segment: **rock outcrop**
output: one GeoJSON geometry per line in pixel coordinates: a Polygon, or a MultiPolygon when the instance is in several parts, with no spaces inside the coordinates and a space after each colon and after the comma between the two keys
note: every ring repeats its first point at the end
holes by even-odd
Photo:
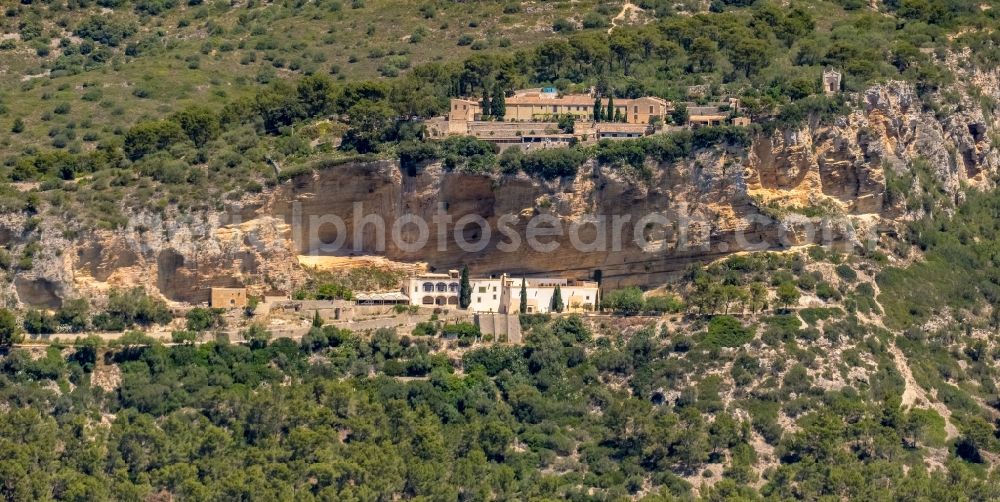
{"type": "MultiPolygon", "coordinates": [[[[296,260],[301,254],[380,255],[401,262],[424,262],[439,270],[469,265],[476,273],[555,274],[581,278],[600,276],[606,285],[657,284],[693,264],[740,250],[780,248],[816,240],[815,228],[822,217],[836,217],[825,238],[851,245],[858,243],[851,222],[872,228],[909,216],[901,203],[886,196],[887,179],[904,175],[918,162],[927,167],[940,185],[958,199],[965,184],[989,189],[1000,162],[994,143],[998,126],[964,90],[956,102],[932,110],[910,85],[891,81],[854,96],[855,111],[826,123],[814,119],[798,129],[759,133],[749,148],[722,147],[703,150],[680,162],[646,165],[650,176],[588,160],[576,177],[545,181],[523,175],[507,176],[447,172],[440,164],[425,165],[412,177],[392,161],[338,165],[299,176],[233,205],[227,211],[164,218],[144,213],[132,215],[127,229],[71,238],[43,228],[34,231],[41,248],[30,270],[18,273],[8,292],[8,301],[56,307],[63,299],[79,296],[99,297],[110,287],[143,286],[173,301],[192,303],[208,301],[208,287],[247,285],[257,290],[289,290],[306,276],[296,260]],[[537,238],[541,246],[531,246],[526,235],[555,226],[562,232],[537,238]],[[427,245],[410,246],[426,235],[427,245]],[[441,217],[450,220],[441,234],[441,217]]],[[[24,219],[0,220],[0,239],[23,240],[24,219]]],[[[979,76],[977,92],[1000,98],[997,79],[979,76]]]]}

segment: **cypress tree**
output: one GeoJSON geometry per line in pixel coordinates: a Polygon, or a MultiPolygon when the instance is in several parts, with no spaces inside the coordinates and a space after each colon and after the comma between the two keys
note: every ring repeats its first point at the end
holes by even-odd
{"type": "Polygon", "coordinates": [[[324,322],[319,313],[317,309],[314,312],[314,316],[312,322],[312,326],[318,328],[323,326],[324,322]]]}
{"type": "Polygon", "coordinates": [[[497,120],[503,121],[506,113],[505,96],[503,90],[500,84],[495,84],[493,91],[490,113],[497,120]]]}
{"type": "Polygon", "coordinates": [[[522,315],[527,312],[527,303],[526,282],[524,278],[522,278],[522,282],[520,292],[520,299],[519,311],[522,315]]]}
{"type": "Polygon", "coordinates": [[[593,113],[593,118],[595,122],[601,122],[603,119],[602,103],[600,97],[595,98],[593,113]]]}
{"type": "Polygon", "coordinates": [[[469,270],[467,265],[463,267],[461,272],[459,306],[463,309],[467,309],[471,303],[471,286],[469,278],[469,270]]]}
{"type": "Polygon", "coordinates": [[[564,306],[563,301],[561,297],[561,287],[556,284],[553,294],[551,302],[550,311],[560,313],[564,310],[564,306]]]}
{"type": "Polygon", "coordinates": [[[491,113],[491,105],[490,98],[484,85],[480,104],[481,110],[481,117],[483,120],[487,120],[491,113]]]}
{"type": "Polygon", "coordinates": [[[607,108],[605,117],[606,121],[610,122],[614,120],[614,116],[615,110],[614,105],[613,96],[609,96],[607,108]]]}

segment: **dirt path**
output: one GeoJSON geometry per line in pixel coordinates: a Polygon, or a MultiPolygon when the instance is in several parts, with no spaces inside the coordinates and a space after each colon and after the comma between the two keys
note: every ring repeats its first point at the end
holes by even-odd
{"type": "MultiPolygon", "coordinates": [[[[952,422],[950,410],[942,403],[936,400],[936,396],[930,396],[915,380],[906,357],[893,341],[888,348],[893,357],[895,365],[903,377],[905,384],[904,391],[901,398],[901,405],[905,410],[916,406],[927,409],[932,409],[944,418],[945,424],[946,440],[951,440],[958,437],[958,430],[952,422]]],[[[877,299],[881,292],[876,282],[872,281],[875,292],[875,303],[881,312],[886,311],[877,299]]],[[[875,316],[869,320],[890,332],[893,332],[887,328],[879,316],[875,316]]]]}
{"type": "Polygon", "coordinates": [[[889,347],[897,367],[904,378],[905,388],[902,397],[902,407],[907,409],[915,406],[933,409],[945,419],[946,440],[950,440],[958,437],[958,431],[951,421],[951,411],[942,403],[935,400],[921,387],[916,382],[905,356],[893,342],[889,347]]]}
{"type": "Polygon", "coordinates": [[[769,468],[778,468],[779,462],[774,447],[766,442],[756,431],[751,431],[751,445],[757,453],[758,459],[754,469],[759,477],[752,485],[755,489],[760,489],[767,482],[763,475],[769,468]]]}
{"type": "Polygon", "coordinates": [[[606,33],[611,34],[614,28],[617,27],[619,22],[626,20],[630,13],[630,12],[639,13],[644,11],[630,1],[626,1],[623,6],[621,11],[611,20],[611,26],[606,33]]]}
{"type": "Polygon", "coordinates": [[[892,354],[897,368],[904,377],[905,385],[902,397],[902,407],[907,408],[913,407],[917,402],[918,397],[926,402],[926,396],[924,390],[917,385],[907,361],[904,356],[895,344],[892,344],[889,350],[892,354]]]}

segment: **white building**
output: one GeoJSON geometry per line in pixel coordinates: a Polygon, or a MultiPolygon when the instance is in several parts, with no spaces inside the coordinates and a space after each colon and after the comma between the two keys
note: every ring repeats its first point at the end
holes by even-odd
{"type": "Polygon", "coordinates": [[[408,298],[411,305],[434,306],[453,306],[457,308],[459,304],[460,274],[458,270],[449,270],[448,273],[427,273],[409,277],[404,283],[403,292],[408,298]]]}
{"type": "MultiPolygon", "coordinates": [[[[559,278],[524,278],[524,282],[527,304],[527,313],[547,313],[551,311],[552,299],[558,285],[564,308],[563,312],[579,312],[595,310],[598,305],[599,288],[596,282],[559,278]]],[[[475,312],[519,313],[522,279],[504,274],[497,278],[472,279],[470,283],[472,287],[472,296],[469,309],[475,312]]]]}
{"type": "MultiPolygon", "coordinates": [[[[553,296],[558,285],[564,308],[563,312],[580,312],[597,310],[599,290],[597,282],[561,278],[524,278],[524,282],[527,299],[527,313],[547,313],[551,311],[553,296]]],[[[469,310],[478,313],[519,313],[522,279],[503,274],[498,277],[470,279],[471,294],[469,310]]],[[[402,292],[408,296],[410,305],[427,306],[459,306],[460,274],[457,270],[450,270],[447,274],[437,273],[420,274],[407,279],[402,292]]]]}
{"type": "MultiPolygon", "coordinates": [[[[551,311],[552,300],[558,285],[564,307],[563,312],[579,312],[595,310],[598,303],[598,287],[597,282],[583,281],[561,278],[526,278],[525,283],[525,290],[527,298],[527,313],[547,313],[551,311]]],[[[520,305],[521,280],[511,279],[509,281],[512,299],[510,306],[511,312],[518,312],[520,305]]]]}
{"type": "Polygon", "coordinates": [[[470,280],[471,290],[471,301],[469,309],[475,312],[483,312],[506,313],[506,308],[509,303],[509,289],[504,287],[504,275],[499,278],[474,279],[470,280]]]}

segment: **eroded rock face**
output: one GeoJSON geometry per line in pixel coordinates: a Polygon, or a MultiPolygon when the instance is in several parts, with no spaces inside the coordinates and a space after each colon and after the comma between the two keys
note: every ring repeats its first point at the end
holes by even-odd
{"type": "Polygon", "coordinates": [[[779,131],[757,138],[751,150],[748,177],[751,193],[761,200],[803,206],[818,202],[825,196],[837,202],[837,206],[847,214],[891,214],[895,208],[885,207],[886,175],[900,175],[911,170],[916,161],[930,167],[935,177],[950,194],[957,195],[963,183],[990,189],[989,173],[995,173],[1000,163],[997,151],[991,143],[989,131],[996,128],[984,118],[981,108],[961,105],[952,113],[935,113],[926,109],[911,85],[900,82],[890,82],[871,88],[858,97],[861,106],[847,116],[837,118],[833,124],[810,124],[797,131],[779,131]]]}
{"type": "MultiPolygon", "coordinates": [[[[100,306],[111,288],[123,289],[141,287],[168,300],[187,303],[208,302],[210,287],[254,285],[260,290],[287,289],[306,276],[298,265],[286,223],[260,214],[248,222],[242,219],[244,207],[236,207],[232,212],[190,215],[165,219],[144,214],[134,215],[126,229],[117,231],[99,230],[71,240],[43,226],[26,238],[40,243],[31,269],[17,271],[8,291],[8,303],[58,308],[65,299],[83,297],[100,306]]],[[[18,233],[25,223],[22,218],[0,221],[0,226],[8,233],[18,233]]],[[[23,252],[24,243],[12,250],[12,256],[23,252]]],[[[253,208],[254,201],[249,201],[246,207],[253,208]]]]}
{"type": "Polygon", "coordinates": [[[60,290],[60,285],[45,279],[30,279],[23,277],[17,277],[14,282],[14,286],[19,299],[23,302],[30,305],[46,307],[58,307],[61,305],[60,290]]]}
{"type": "MultiPolygon", "coordinates": [[[[828,230],[835,239],[856,245],[848,223],[852,220],[876,227],[908,215],[900,202],[886,199],[886,177],[904,174],[919,161],[957,199],[964,183],[988,189],[1000,163],[992,141],[998,125],[965,93],[959,103],[929,111],[910,85],[890,81],[856,96],[857,110],[830,123],[811,122],[798,129],[757,135],[750,148],[715,148],[676,163],[646,165],[651,176],[643,178],[630,169],[586,163],[575,178],[545,181],[519,176],[492,176],[446,172],[440,164],[430,164],[410,176],[391,161],[339,165],[296,177],[267,192],[249,197],[223,212],[161,217],[145,213],[132,215],[126,230],[96,232],[70,240],[43,227],[38,238],[42,249],[30,271],[18,272],[7,294],[19,303],[55,306],[69,297],[101,298],[109,288],[142,286],[171,300],[192,303],[207,302],[209,287],[247,285],[257,292],[289,289],[306,277],[296,257],[310,253],[341,256],[379,254],[396,261],[425,262],[438,270],[468,265],[476,273],[546,273],[582,278],[600,275],[607,286],[660,283],[691,265],[759,244],[771,249],[812,242],[807,229],[816,222],[810,210],[847,217],[828,230]],[[558,245],[550,252],[531,248],[525,240],[530,220],[537,216],[561,224],[562,235],[539,237],[540,242],[558,245]],[[428,244],[414,249],[404,245],[421,237],[421,229],[414,223],[391,226],[402,218],[419,218],[428,224],[428,244]],[[493,233],[483,249],[463,250],[459,241],[477,243],[486,236],[477,221],[484,221],[493,233]],[[502,225],[522,241],[515,251],[505,252],[498,245],[512,239],[499,231],[502,225]],[[435,218],[449,218],[442,240],[435,218]],[[385,221],[385,233],[376,230],[372,217],[385,221]],[[668,223],[644,220],[651,215],[665,215],[668,223]],[[456,235],[455,226],[459,220],[468,223],[456,235]],[[604,217],[603,227],[588,220],[604,217]],[[616,233],[614,218],[624,222],[616,233]]],[[[25,222],[8,216],[0,220],[0,240],[19,242],[25,222]]],[[[970,76],[982,93],[1000,99],[996,76],[970,76]]]]}
{"type": "Polygon", "coordinates": [[[718,248],[735,229],[748,229],[748,238],[756,242],[760,238],[745,215],[759,216],[746,194],[742,164],[746,161],[743,152],[719,150],[673,165],[650,165],[654,176],[646,182],[627,178],[615,168],[588,162],[575,179],[540,181],[523,176],[497,177],[445,172],[440,164],[427,165],[417,176],[406,176],[394,162],[340,166],[300,178],[278,189],[264,211],[270,215],[302,222],[301,228],[293,225],[299,253],[380,254],[397,261],[425,261],[437,269],[457,268],[467,264],[478,273],[551,273],[590,278],[597,270],[608,281],[633,281],[632,276],[643,276],[645,281],[660,279],[709,254],[727,252],[718,248]],[[638,226],[638,233],[657,250],[647,252],[636,243],[637,222],[650,215],[666,215],[670,220],[691,219],[701,226],[690,233],[691,247],[678,249],[681,239],[673,227],[655,222],[638,226]],[[416,224],[401,225],[394,240],[393,222],[415,217],[427,223],[428,244],[412,250],[407,246],[421,234],[416,224]],[[560,234],[537,238],[541,246],[531,246],[527,239],[529,223],[535,218],[539,227],[553,228],[552,221],[560,224],[560,234]],[[362,226],[354,216],[356,211],[365,218],[379,218],[385,221],[386,239],[381,242],[370,219],[362,226]],[[461,243],[480,244],[482,250],[461,247],[461,243]],[[339,232],[329,220],[345,221],[339,232]],[[590,218],[604,218],[604,223],[585,223],[590,218]],[[518,246],[500,227],[517,236],[518,246]],[[580,225],[579,232],[570,235],[570,225],[580,225]],[[616,234],[614,220],[622,221],[616,234]],[[337,240],[341,245],[336,249],[329,245],[337,240]],[[513,246],[505,252],[501,242],[513,246]],[[445,219],[451,223],[438,226],[445,219]]]}

